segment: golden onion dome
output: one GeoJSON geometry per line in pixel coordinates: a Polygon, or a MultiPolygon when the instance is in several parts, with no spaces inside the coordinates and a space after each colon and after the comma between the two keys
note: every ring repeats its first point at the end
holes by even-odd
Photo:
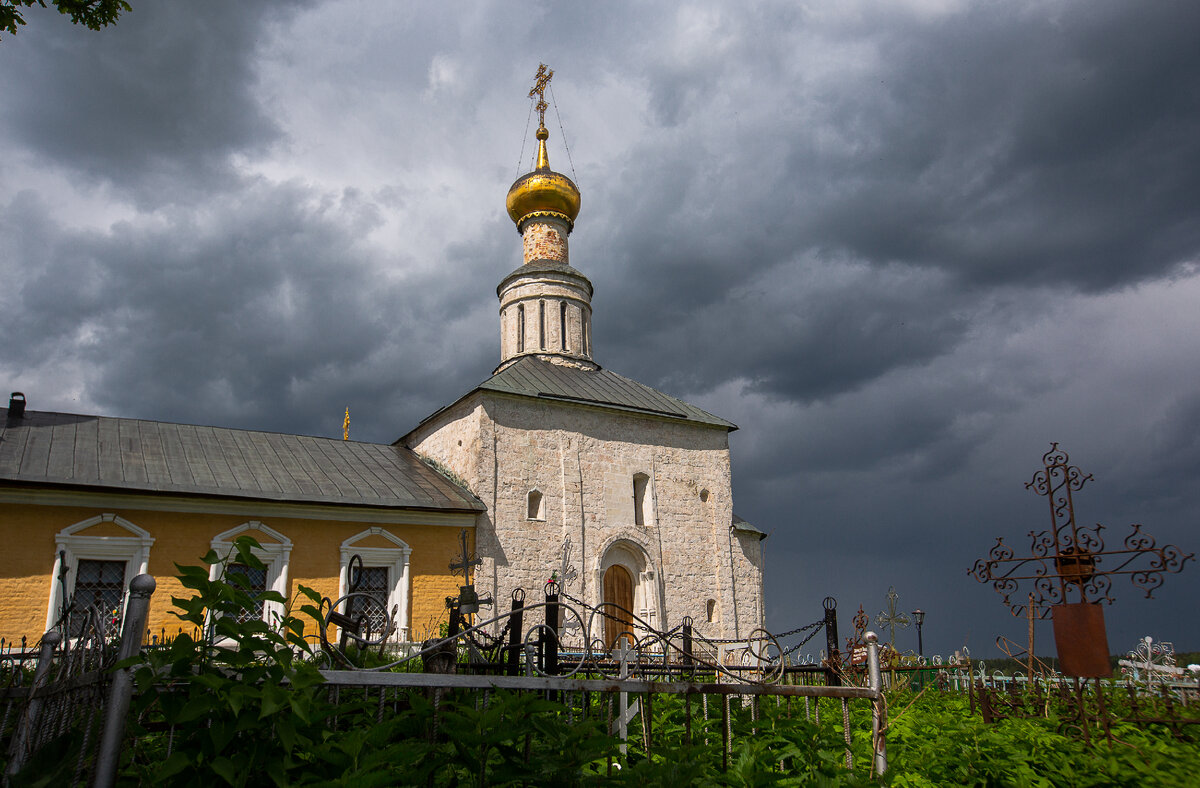
{"type": "Polygon", "coordinates": [[[565,219],[570,230],[580,210],[580,192],[571,179],[550,169],[546,145],[549,134],[544,125],[538,128],[536,137],[539,141],[536,169],[521,177],[509,188],[506,201],[508,213],[520,232],[526,219],[538,215],[552,215],[565,219]]]}

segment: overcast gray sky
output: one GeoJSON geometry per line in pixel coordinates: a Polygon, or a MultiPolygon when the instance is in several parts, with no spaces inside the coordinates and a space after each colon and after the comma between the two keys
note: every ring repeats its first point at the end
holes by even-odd
{"type": "MultiPolygon", "coordinates": [[[[926,609],[925,651],[995,654],[995,636],[1024,637],[995,592],[965,574],[999,537],[1023,552],[1029,531],[1049,526],[1046,500],[1023,488],[1053,440],[1096,479],[1076,497],[1080,523],[1102,522],[1111,548],[1139,521],[1162,543],[1200,552],[1200,3],[1189,2],[822,2],[651,4],[629,2],[437,4],[134,2],[117,26],[94,33],[35,7],[17,36],[0,40],[4,81],[0,144],[0,386],[25,392],[34,408],[337,436],[348,404],[354,439],[390,441],[488,376],[499,359],[496,283],[520,262],[520,241],[504,210],[504,193],[532,155],[526,95],[539,60],[554,68],[551,164],[574,177],[583,194],[571,261],[595,283],[594,354],[602,365],[691,401],[741,425],[733,437],[735,510],[768,532],[768,620],[779,631],[820,618],[822,596],[838,598],[844,635],[860,603],[874,616],[893,584],[904,609],[926,609]]],[[[1107,614],[1111,651],[1128,651],[1143,634],[1199,650],[1200,567],[1192,562],[1149,600],[1120,578],[1107,614]]]]}

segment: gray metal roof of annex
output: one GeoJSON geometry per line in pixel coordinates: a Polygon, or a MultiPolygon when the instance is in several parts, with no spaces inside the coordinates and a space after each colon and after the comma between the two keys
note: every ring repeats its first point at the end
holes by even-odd
{"type": "Polygon", "coordinates": [[[287,434],[53,412],[26,411],[23,418],[8,418],[8,410],[0,407],[0,482],[146,493],[213,496],[307,504],[325,504],[470,512],[483,511],[486,507],[471,494],[422,462],[415,453],[405,447],[287,434]]]}
{"type": "Polygon", "coordinates": [[[552,363],[533,357],[524,357],[479,385],[478,389],[617,409],[694,422],[731,431],[737,429],[736,425],[688,403],[606,369],[587,370],[552,363]]]}

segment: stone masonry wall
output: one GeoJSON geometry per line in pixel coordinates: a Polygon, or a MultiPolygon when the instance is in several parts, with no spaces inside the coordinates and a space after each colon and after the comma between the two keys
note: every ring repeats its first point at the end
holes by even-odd
{"type": "Polygon", "coordinates": [[[571,562],[579,576],[566,585],[566,592],[594,604],[600,601],[601,563],[606,551],[615,544],[635,545],[655,574],[648,598],[656,601],[655,626],[668,629],[690,614],[700,632],[713,637],[744,636],[761,623],[761,559],[749,560],[738,539],[729,534],[732,517],[728,439],[725,430],[587,407],[479,392],[462,405],[414,432],[406,442],[417,452],[450,466],[490,508],[477,527],[478,550],[485,561],[478,574],[479,591],[494,594],[500,609],[507,609],[512,589],[520,587],[535,597],[561,561],[564,540],[572,542],[571,562]],[[634,521],[633,476],[638,472],[649,476],[645,523],[639,527],[634,521]],[[527,496],[532,489],[542,493],[545,519],[528,519],[527,496]],[[473,465],[458,451],[460,439],[464,447],[478,444],[482,461],[473,465]],[[714,622],[708,623],[707,601],[715,600],[714,622]]]}

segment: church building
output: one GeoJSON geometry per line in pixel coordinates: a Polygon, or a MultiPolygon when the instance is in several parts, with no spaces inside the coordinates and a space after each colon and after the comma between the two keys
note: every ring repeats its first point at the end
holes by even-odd
{"type": "Polygon", "coordinates": [[[735,424],[602,367],[592,359],[592,282],[570,263],[568,238],[580,210],[581,196],[573,181],[550,168],[542,104],[535,169],[517,180],[508,191],[507,210],[522,240],[525,262],[499,282],[500,362],[493,376],[453,403],[431,415],[398,442],[450,472],[488,506],[476,528],[477,551],[484,560],[476,584],[504,601],[514,588],[537,588],[555,571],[567,594],[593,605],[606,601],[630,610],[654,628],[667,629],[689,615],[702,633],[715,637],[742,638],[764,621],[762,532],[733,514],[728,436],[735,424]]]}
{"type": "MultiPolygon", "coordinates": [[[[27,410],[23,395],[14,395],[0,425],[0,534],[7,556],[0,573],[0,637],[36,636],[56,622],[66,600],[78,597],[116,610],[130,578],[148,571],[160,581],[151,611],[152,627],[169,627],[174,563],[193,564],[212,547],[220,551],[242,532],[258,538],[269,571],[253,582],[291,597],[300,582],[334,598],[346,590],[346,568],[352,553],[363,557],[371,593],[398,617],[397,640],[421,639],[435,632],[458,580],[449,572],[463,527],[474,534],[476,591],[504,610],[517,587],[537,595],[549,579],[557,579],[568,602],[613,603],[656,629],[669,629],[690,616],[698,632],[713,638],[744,638],[764,623],[762,533],[733,513],[728,421],[600,366],[592,342],[592,283],[570,263],[568,239],[580,210],[580,193],[571,179],[549,168],[544,100],[540,100],[536,167],[511,185],[506,206],[521,238],[525,262],[499,282],[500,362],[493,375],[390,445],[27,410]]],[[[634,622],[609,619],[598,636],[609,642],[634,622]]],[[[280,612],[267,603],[259,613],[268,620],[280,612]]]]}

